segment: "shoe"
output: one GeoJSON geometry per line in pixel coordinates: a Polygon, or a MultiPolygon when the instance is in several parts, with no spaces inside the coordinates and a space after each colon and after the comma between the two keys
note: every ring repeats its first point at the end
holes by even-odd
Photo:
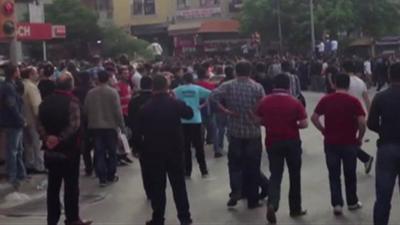
{"type": "Polygon", "coordinates": [[[79,221],[71,222],[65,222],[65,225],[90,225],[94,222],[92,221],[87,221],[77,220],[79,221]]]}
{"type": "Polygon", "coordinates": [[[128,156],[125,156],[121,159],[130,164],[133,163],[133,159],[132,161],[128,156]]]}
{"type": "Polygon", "coordinates": [[[93,171],[91,170],[85,170],[85,176],[87,177],[91,177],[93,175],[93,171]]]}
{"type": "Polygon", "coordinates": [[[112,177],[114,178],[108,179],[109,184],[110,183],[115,183],[119,181],[119,177],[117,176],[112,177]]]}
{"type": "Polygon", "coordinates": [[[202,176],[203,180],[204,179],[210,178],[209,177],[208,171],[207,173],[203,173],[202,176]]]}
{"type": "Polygon", "coordinates": [[[276,224],[277,222],[276,214],[275,213],[275,209],[272,207],[268,207],[267,212],[267,221],[271,224],[276,224]]]}
{"type": "Polygon", "coordinates": [[[302,210],[298,211],[290,212],[290,217],[299,217],[303,216],[307,214],[307,210],[302,210]]]}
{"type": "Polygon", "coordinates": [[[248,209],[250,209],[250,210],[258,208],[263,206],[264,205],[258,202],[254,202],[256,203],[248,203],[248,209]]]}
{"type": "Polygon", "coordinates": [[[164,225],[164,222],[157,222],[153,220],[149,220],[151,221],[146,222],[146,225],[164,225]]]}
{"type": "Polygon", "coordinates": [[[100,181],[99,186],[99,187],[103,188],[109,185],[108,184],[106,181],[100,181]]]}
{"type": "Polygon", "coordinates": [[[260,194],[259,195],[259,199],[262,200],[263,200],[268,197],[268,189],[264,187],[263,187],[260,194]]]}
{"type": "Polygon", "coordinates": [[[374,157],[369,157],[371,158],[367,161],[369,162],[364,163],[365,169],[365,173],[368,174],[369,174],[372,168],[373,163],[374,159],[374,157]]]}
{"type": "Polygon", "coordinates": [[[192,225],[193,222],[192,219],[188,219],[190,220],[182,221],[181,220],[181,225],[192,225]]]}
{"type": "Polygon", "coordinates": [[[334,215],[339,216],[343,214],[342,206],[338,205],[336,206],[335,206],[333,210],[334,214],[334,215]]]}
{"type": "Polygon", "coordinates": [[[233,207],[237,205],[238,201],[237,199],[231,198],[230,198],[227,204],[228,207],[233,207]]]}
{"type": "Polygon", "coordinates": [[[223,157],[223,154],[218,152],[214,154],[214,158],[219,158],[223,157]]]}
{"type": "Polygon", "coordinates": [[[354,211],[362,208],[362,203],[360,202],[358,202],[354,205],[349,205],[348,208],[350,211],[354,211]]]}
{"type": "Polygon", "coordinates": [[[118,161],[118,166],[126,166],[129,165],[125,162],[121,160],[118,161]]]}

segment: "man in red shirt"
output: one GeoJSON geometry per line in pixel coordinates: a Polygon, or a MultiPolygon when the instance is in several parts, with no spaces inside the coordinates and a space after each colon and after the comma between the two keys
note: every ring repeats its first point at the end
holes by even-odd
{"type": "Polygon", "coordinates": [[[360,209],[362,205],[357,196],[357,179],[356,175],[357,159],[357,152],[362,142],[366,129],[365,112],[359,100],[347,93],[350,85],[350,79],[348,75],[344,74],[339,74],[335,79],[336,92],[323,97],[318,104],[312,117],[312,121],[318,130],[324,135],[325,141],[325,148],[326,160],[329,173],[329,177],[331,194],[331,203],[334,209],[334,215],[342,215],[343,201],[341,187],[341,165],[343,162],[347,203],[349,210],[355,210],[360,209]],[[324,125],[320,120],[321,115],[325,117],[324,125]]]}
{"type": "Polygon", "coordinates": [[[308,127],[307,115],[303,105],[289,93],[290,85],[290,78],[285,74],[279,74],[274,79],[275,88],[272,94],[263,99],[257,109],[257,113],[266,129],[267,136],[266,141],[267,151],[269,159],[271,175],[269,190],[269,194],[267,218],[270,223],[276,223],[276,219],[275,212],[279,209],[280,193],[280,189],[284,167],[285,160],[289,169],[290,189],[289,197],[290,215],[294,217],[306,215],[306,211],[302,209],[301,200],[301,167],[302,161],[301,157],[302,153],[301,143],[299,129],[304,129],[308,127]]]}

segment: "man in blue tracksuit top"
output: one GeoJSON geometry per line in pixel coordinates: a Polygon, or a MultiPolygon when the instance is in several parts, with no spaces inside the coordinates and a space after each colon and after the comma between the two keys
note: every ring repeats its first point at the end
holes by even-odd
{"type": "Polygon", "coordinates": [[[195,149],[196,153],[196,157],[199,164],[200,170],[203,177],[205,177],[208,175],[208,171],[205,158],[204,147],[204,142],[201,131],[202,121],[200,109],[205,106],[200,105],[200,100],[206,100],[211,93],[210,91],[197,85],[193,85],[194,79],[192,74],[186,74],[183,78],[185,84],[175,89],[174,92],[177,98],[183,101],[193,109],[194,115],[190,120],[182,120],[184,130],[185,160],[185,174],[187,178],[190,178],[192,171],[192,161],[191,146],[193,145],[195,149]]]}

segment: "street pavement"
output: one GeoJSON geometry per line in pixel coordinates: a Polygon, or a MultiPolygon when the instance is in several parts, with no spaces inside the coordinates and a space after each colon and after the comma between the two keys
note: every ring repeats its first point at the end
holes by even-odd
{"type": "MultiPolygon", "coordinates": [[[[278,213],[278,224],[287,225],[333,225],[337,224],[356,225],[363,225],[372,224],[372,209],[375,198],[374,177],[374,171],[369,175],[365,175],[363,164],[358,164],[358,195],[363,204],[363,209],[352,213],[345,208],[343,217],[334,217],[330,204],[330,200],[328,176],[323,150],[322,137],[311,124],[308,129],[302,131],[303,149],[303,160],[302,179],[303,207],[308,210],[308,215],[298,219],[289,218],[288,203],[288,179],[286,170],[282,185],[281,207],[278,213]]],[[[142,186],[139,165],[137,160],[133,165],[119,169],[120,181],[114,185],[104,188],[99,188],[96,178],[81,177],[81,217],[94,220],[96,225],[142,225],[151,217],[151,207],[144,194],[142,186]]],[[[226,157],[214,160],[211,146],[207,146],[208,163],[211,177],[207,179],[202,179],[196,162],[193,177],[187,183],[194,225],[251,225],[266,224],[265,213],[265,207],[252,210],[247,210],[245,202],[241,202],[236,208],[230,210],[226,207],[229,191],[229,182],[226,157]]],[[[45,198],[41,198],[19,207],[8,208],[0,206],[0,225],[44,225],[46,212],[45,198]]],[[[176,212],[169,187],[167,188],[168,198],[166,218],[166,223],[172,225],[179,224],[176,218],[176,212]]],[[[394,195],[391,221],[391,225],[400,224],[400,217],[399,196],[396,190],[394,195]]],[[[377,136],[368,131],[366,138],[370,140],[363,145],[364,149],[375,156],[376,152],[375,144],[377,136]]],[[[305,93],[308,104],[307,109],[310,115],[322,95],[314,93],[305,93]]],[[[264,153],[263,157],[262,170],[269,174],[267,158],[264,153]]]]}

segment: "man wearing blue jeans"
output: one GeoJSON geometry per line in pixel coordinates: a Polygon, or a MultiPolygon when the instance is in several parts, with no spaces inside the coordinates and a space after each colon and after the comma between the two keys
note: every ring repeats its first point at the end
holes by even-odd
{"type": "Polygon", "coordinates": [[[227,204],[230,207],[235,206],[242,195],[242,191],[245,190],[245,194],[248,200],[248,208],[253,209],[259,207],[259,192],[260,170],[262,146],[261,136],[261,132],[258,119],[255,113],[256,107],[259,102],[264,96],[264,91],[262,86],[250,79],[251,67],[250,63],[246,61],[241,61],[236,66],[236,70],[237,78],[231,81],[226,82],[214,91],[211,98],[228,116],[228,133],[229,139],[228,162],[230,181],[231,192],[230,199],[227,204]],[[247,187],[242,187],[244,183],[247,187]]]}
{"type": "Polygon", "coordinates": [[[329,173],[330,188],[331,194],[331,202],[333,209],[335,215],[342,215],[343,200],[341,186],[341,165],[343,164],[347,202],[349,210],[355,210],[360,209],[362,205],[357,196],[357,178],[356,174],[357,160],[357,153],[363,139],[366,130],[365,117],[365,113],[360,101],[356,98],[352,96],[347,92],[350,85],[350,79],[348,75],[344,74],[340,74],[335,77],[336,92],[323,97],[318,104],[312,117],[312,121],[316,127],[324,136],[326,160],[329,173]],[[325,117],[324,125],[320,120],[321,115],[325,117]]]}
{"type": "Polygon", "coordinates": [[[4,83],[0,84],[0,127],[4,128],[6,144],[7,170],[9,183],[10,182],[17,190],[21,181],[26,178],[26,173],[23,161],[23,146],[22,142],[23,138],[23,129],[25,122],[22,109],[23,105],[22,95],[18,91],[17,83],[20,76],[19,68],[10,64],[4,68],[6,79],[4,83]]]}
{"type": "Polygon", "coordinates": [[[119,96],[116,90],[109,86],[108,82],[109,80],[109,74],[105,71],[100,71],[98,74],[98,79],[100,83],[98,86],[89,91],[85,100],[84,111],[88,119],[88,129],[92,130],[95,143],[95,163],[96,173],[99,179],[100,185],[102,187],[106,186],[108,183],[112,183],[118,181],[118,177],[116,176],[117,166],[117,158],[116,154],[117,142],[117,130],[119,129],[124,130],[124,121],[119,96]]]}
{"type": "Polygon", "coordinates": [[[391,201],[396,180],[400,174],[400,105],[398,104],[400,101],[400,64],[397,63],[392,65],[390,71],[390,78],[391,84],[388,89],[377,94],[372,104],[368,121],[368,127],[373,131],[379,134],[377,159],[376,168],[376,200],[374,208],[374,225],[388,225],[391,206],[391,201]]]}

